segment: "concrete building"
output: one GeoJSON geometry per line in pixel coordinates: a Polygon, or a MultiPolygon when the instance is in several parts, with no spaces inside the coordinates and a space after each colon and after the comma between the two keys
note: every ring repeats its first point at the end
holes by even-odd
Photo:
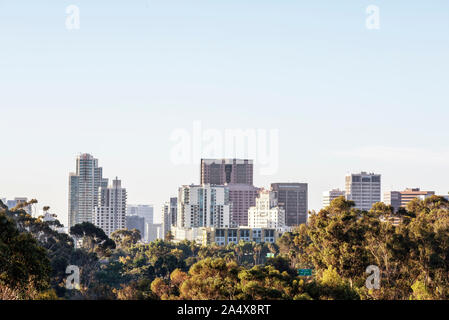
{"type": "Polygon", "coordinates": [[[164,239],[163,228],[163,224],[146,223],[145,227],[146,231],[146,235],[145,242],[151,242],[160,239],[164,239]]]}
{"type": "Polygon", "coordinates": [[[229,200],[231,204],[231,226],[235,227],[248,225],[248,212],[249,208],[256,205],[256,199],[258,195],[259,189],[251,185],[243,184],[235,184],[231,183],[226,185],[229,190],[229,200]]]}
{"type": "Polygon", "coordinates": [[[373,204],[381,201],[381,175],[372,173],[361,172],[357,174],[348,174],[345,179],[345,186],[346,198],[355,202],[355,208],[366,211],[370,210],[373,204]]]}
{"type": "Polygon", "coordinates": [[[98,206],[96,206],[94,210],[93,223],[104,231],[108,236],[115,231],[126,228],[126,210],[127,194],[126,189],[121,187],[121,181],[116,178],[113,182],[112,186],[108,187],[100,187],[98,206]]]}
{"type": "Polygon", "coordinates": [[[246,159],[201,159],[201,175],[200,180],[202,184],[221,185],[234,183],[241,184],[253,185],[253,161],[246,159]]]}
{"type": "Polygon", "coordinates": [[[230,213],[231,207],[229,199],[229,189],[225,186],[213,186],[206,184],[208,185],[185,185],[179,188],[178,194],[177,217],[177,226],[183,228],[208,227],[230,227],[230,213]]]}
{"type": "Polygon", "coordinates": [[[164,239],[169,231],[170,231],[172,226],[176,226],[177,220],[177,199],[176,197],[172,197],[169,201],[164,203],[162,207],[162,215],[163,235],[164,239]]]}
{"type": "Polygon", "coordinates": [[[285,210],[278,206],[278,201],[273,191],[265,190],[261,190],[257,199],[256,200],[256,205],[249,208],[248,213],[248,228],[260,228],[275,229],[281,231],[285,228],[285,210]]]}
{"type": "MultiPolygon", "coordinates": [[[[12,209],[19,205],[19,204],[28,202],[28,198],[26,197],[15,197],[14,200],[8,200],[5,198],[1,201],[9,208],[7,209],[12,209]]],[[[25,212],[31,215],[32,215],[33,212],[31,204],[26,206],[21,209],[25,210],[25,212]]]]}
{"type": "Polygon", "coordinates": [[[279,207],[283,208],[286,216],[285,221],[286,226],[296,226],[307,223],[308,211],[308,183],[271,183],[271,189],[274,193],[279,207]]]}
{"type": "Polygon", "coordinates": [[[409,202],[416,198],[423,199],[435,195],[435,191],[422,191],[418,188],[408,188],[403,191],[390,191],[384,193],[384,203],[393,206],[395,212],[401,207],[405,208],[409,202]]]}
{"type": "Polygon", "coordinates": [[[334,189],[327,191],[323,192],[322,204],[323,208],[328,207],[333,200],[337,198],[342,196],[345,197],[345,191],[338,189],[334,189]]]}
{"type": "Polygon", "coordinates": [[[235,228],[184,228],[174,227],[173,230],[174,238],[173,242],[180,242],[185,240],[194,241],[204,246],[214,244],[225,246],[231,243],[237,244],[241,241],[247,242],[266,243],[273,243],[281,236],[281,232],[274,229],[241,227],[235,228]]]}
{"type": "Polygon", "coordinates": [[[137,215],[126,215],[126,229],[131,230],[136,229],[140,231],[142,241],[144,240],[145,232],[145,218],[137,215]]]}
{"type": "MultiPolygon", "coordinates": [[[[128,206],[127,204],[126,214],[131,216],[136,215],[145,219],[145,224],[150,223],[151,225],[154,221],[154,209],[152,205],[146,204],[136,204],[138,205],[129,204],[128,206]]],[[[148,237],[148,236],[145,232],[147,231],[144,227],[144,233],[142,233],[142,235],[143,239],[149,238],[148,237]]]]}
{"type": "Polygon", "coordinates": [[[69,175],[69,191],[68,216],[69,228],[77,224],[84,222],[93,222],[93,217],[94,209],[98,204],[100,188],[107,188],[109,180],[102,177],[102,168],[98,166],[98,160],[91,155],[86,153],[77,157],[76,162],[76,172],[69,175]]]}

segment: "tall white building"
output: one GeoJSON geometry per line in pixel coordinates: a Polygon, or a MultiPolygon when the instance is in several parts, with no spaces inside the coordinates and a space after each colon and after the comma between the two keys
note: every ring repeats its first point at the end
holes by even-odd
{"type": "Polygon", "coordinates": [[[229,189],[225,186],[212,186],[208,184],[203,185],[186,185],[179,188],[178,194],[177,217],[177,226],[181,228],[212,227],[230,227],[230,213],[231,207],[229,199],[229,189]]]}
{"type": "Polygon", "coordinates": [[[381,201],[381,175],[372,173],[361,172],[357,174],[348,174],[345,179],[346,183],[345,184],[346,198],[355,202],[355,208],[366,211],[370,210],[373,204],[381,201]]]}
{"type": "Polygon", "coordinates": [[[170,231],[172,226],[176,226],[177,222],[177,199],[176,197],[172,197],[169,201],[164,203],[162,207],[162,223],[163,237],[165,240],[165,237],[169,231],[170,231]]]}
{"type": "Polygon", "coordinates": [[[345,196],[345,191],[338,189],[333,189],[331,190],[330,190],[323,192],[322,203],[323,208],[324,208],[330,205],[331,202],[335,199],[342,196],[345,196]]]}
{"type": "Polygon", "coordinates": [[[147,237],[145,240],[146,243],[154,241],[158,239],[162,239],[164,238],[163,231],[163,224],[146,223],[145,227],[146,231],[147,237]]]}
{"type": "Polygon", "coordinates": [[[257,199],[256,200],[256,205],[249,208],[248,213],[248,228],[270,228],[278,230],[282,230],[286,226],[285,221],[285,210],[277,205],[278,204],[275,192],[267,190],[261,190],[257,199]]]}
{"type": "Polygon", "coordinates": [[[76,172],[69,175],[69,202],[68,206],[69,228],[77,224],[84,222],[93,222],[93,216],[94,208],[98,206],[99,192],[100,187],[107,188],[108,180],[102,177],[102,168],[98,166],[98,159],[96,159],[91,155],[86,153],[77,157],[76,162],[76,172]]]}
{"type": "Polygon", "coordinates": [[[104,231],[108,236],[115,231],[126,228],[126,210],[127,194],[126,189],[121,187],[121,181],[116,178],[113,182],[112,186],[105,188],[104,187],[100,188],[98,206],[94,209],[93,223],[104,231]]]}

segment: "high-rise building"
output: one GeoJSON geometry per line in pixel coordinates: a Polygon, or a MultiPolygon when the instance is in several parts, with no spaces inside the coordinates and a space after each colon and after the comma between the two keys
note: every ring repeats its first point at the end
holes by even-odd
{"type": "Polygon", "coordinates": [[[145,230],[145,219],[146,218],[135,215],[126,215],[126,229],[131,230],[135,229],[139,231],[141,235],[141,240],[144,240],[145,230]]]}
{"type": "Polygon", "coordinates": [[[248,226],[248,209],[256,204],[256,199],[258,195],[259,188],[257,188],[251,185],[243,184],[231,184],[233,183],[225,185],[229,188],[229,198],[231,205],[231,227],[248,226]]]}
{"type": "Polygon", "coordinates": [[[405,208],[409,202],[416,198],[424,199],[431,196],[435,195],[435,191],[422,191],[418,188],[408,188],[403,191],[390,191],[384,193],[384,203],[393,206],[396,212],[400,207],[405,208]]]}
{"type": "MultiPolygon", "coordinates": [[[[144,218],[145,220],[145,224],[147,223],[151,223],[151,225],[154,221],[154,210],[152,205],[147,204],[147,205],[143,204],[133,205],[131,204],[127,206],[127,215],[136,215],[144,218]]],[[[149,236],[145,233],[146,231],[145,227],[144,229],[144,233],[142,233],[143,240],[144,239],[145,239],[149,236]]]]}
{"type": "Polygon", "coordinates": [[[146,223],[146,225],[145,225],[147,237],[145,238],[145,242],[151,242],[160,239],[164,239],[163,230],[163,224],[146,223]]]}
{"type": "Polygon", "coordinates": [[[257,199],[256,200],[256,205],[249,208],[248,213],[248,228],[272,228],[277,230],[281,230],[285,228],[285,213],[284,209],[278,206],[278,202],[275,194],[273,191],[265,190],[261,190],[257,199]]]}
{"type": "Polygon", "coordinates": [[[347,199],[355,202],[355,208],[366,211],[370,210],[373,204],[381,201],[381,175],[372,173],[361,172],[357,174],[348,174],[345,179],[345,187],[346,195],[347,199]]]}
{"type": "Polygon", "coordinates": [[[286,216],[285,222],[287,226],[296,226],[307,223],[308,211],[308,183],[272,183],[271,188],[274,193],[279,206],[284,209],[286,216]]]}
{"type": "Polygon", "coordinates": [[[162,215],[163,235],[164,239],[169,231],[170,231],[172,226],[176,226],[177,220],[177,199],[176,197],[172,197],[169,201],[164,203],[162,209],[162,215]]]}
{"type": "Polygon", "coordinates": [[[242,184],[253,185],[253,161],[246,159],[201,159],[201,184],[221,185],[233,183],[242,184]]]}
{"type": "Polygon", "coordinates": [[[127,194],[126,189],[121,187],[121,181],[116,178],[113,182],[112,186],[108,187],[100,187],[98,206],[95,207],[93,219],[93,223],[104,231],[108,236],[115,231],[126,228],[126,210],[127,194]]]}
{"type": "Polygon", "coordinates": [[[334,189],[327,191],[323,192],[322,204],[324,208],[330,205],[331,202],[335,199],[342,196],[344,197],[345,195],[345,191],[338,189],[334,189]]]}
{"type": "Polygon", "coordinates": [[[179,188],[178,196],[177,215],[177,226],[181,228],[208,227],[230,227],[230,212],[229,189],[225,186],[212,186],[208,184],[206,185],[185,185],[179,188]]]}
{"type": "Polygon", "coordinates": [[[107,188],[108,180],[102,177],[102,168],[98,166],[98,160],[89,154],[82,154],[76,158],[76,173],[70,173],[69,180],[69,202],[68,206],[69,228],[77,224],[84,222],[93,222],[93,215],[94,209],[98,204],[100,188],[107,188]]]}
{"type": "MultiPolygon", "coordinates": [[[[15,197],[14,200],[8,200],[4,199],[3,203],[9,208],[7,209],[12,209],[19,205],[19,204],[28,202],[28,198],[24,197],[15,197]]],[[[33,212],[31,205],[27,205],[22,208],[25,212],[31,215],[32,215],[32,210],[33,212]]]]}

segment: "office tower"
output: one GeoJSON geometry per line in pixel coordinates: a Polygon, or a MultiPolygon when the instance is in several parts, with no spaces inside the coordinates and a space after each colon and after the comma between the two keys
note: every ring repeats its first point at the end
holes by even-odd
{"type": "MultiPolygon", "coordinates": [[[[154,213],[153,206],[151,205],[137,204],[139,205],[131,205],[131,204],[127,206],[127,215],[136,215],[144,218],[145,220],[145,224],[148,223],[153,223],[154,217],[154,213]]],[[[145,239],[149,236],[145,233],[142,234],[143,239],[145,239]]],[[[144,232],[146,232],[146,229],[144,229],[144,232]]]]}
{"type": "Polygon", "coordinates": [[[127,194],[126,189],[121,187],[121,181],[116,178],[113,182],[112,186],[108,187],[100,187],[98,206],[95,207],[93,219],[95,225],[102,229],[108,236],[115,231],[126,228],[126,208],[127,194]]]}
{"type": "Polygon", "coordinates": [[[201,184],[221,185],[233,183],[253,185],[253,161],[245,159],[201,159],[201,184]]]}
{"type": "Polygon", "coordinates": [[[345,187],[346,195],[347,199],[355,202],[355,208],[366,211],[370,210],[373,204],[381,201],[381,175],[372,173],[362,172],[358,174],[348,174],[345,179],[345,187]]]}
{"type": "Polygon", "coordinates": [[[274,193],[277,200],[279,206],[284,209],[286,216],[285,222],[287,226],[296,226],[307,223],[308,211],[308,187],[307,183],[272,183],[271,188],[274,193]]]}
{"type": "Polygon", "coordinates": [[[248,225],[248,209],[255,205],[258,194],[259,189],[251,185],[243,184],[235,184],[231,183],[226,185],[229,190],[229,198],[231,205],[231,226],[235,227],[248,225]]]}
{"type": "Polygon", "coordinates": [[[334,189],[327,191],[323,192],[322,204],[324,208],[330,205],[331,202],[335,199],[342,196],[344,197],[345,195],[345,191],[338,189],[334,189]]]}
{"type": "Polygon", "coordinates": [[[98,160],[89,154],[82,154],[76,158],[76,173],[70,173],[69,178],[69,210],[68,214],[69,220],[69,228],[77,224],[84,222],[93,222],[92,216],[93,216],[94,209],[98,204],[100,188],[107,188],[109,180],[102,177],[102,168],[98,166],[98,160]]]}
{"type": "Polygon", "coordinates": [[[163,224],[146,223],[145,227],[147,236],[145,239],[145,242],[151,242],[160,239],[164,239],[163,230],[163,224]]]}
{"type": "Polygon", "coordinates": [[[248,213],[248,228],[273,228],[277,230],[282,230],[285,226],[285,217],[286,217],[284,209],[278,206],[278,203],[275,192],[267,190],[261,190],[257,199],[256,200],[256,205],[249,208],[248,213]]]}
{"type": "Polygon", "coordinates": [[[141,240],[145,239],[144,238],[145,232],[145,219],[146,218],[135,215],[126,215],[126,229],[131,230],[136,229],[140,232],[141,236],[141,240]]]}
{"type": "Polygon", "coordinates": [[[177,217],[177,199],[176,197],[172,197],[169,201],[164,203],[162,207],[162,214],[163,236],[164,240],[166,236],[169,231],[170,231],[172,226],[176,226],[177,220],[176,215],[177,217]]]}
{"type": "MultiPolygon", "coordinates": [[[[8,208],[10,210],[14,208],[19,204],[28,202],[28,198],[24,197],[15,197],[14,200],[8,200],[4,199],[5,201],[3,202],[8,208]]],[[[22,209],[27,213],[31,215],[32,213],[32,209],[31,205],[28,205],[22,208],[22,209]]]]}
{"type": "Polygon", "coordinates": [[[204,227],[230,227],[230,212],[229,189],[225,186],[197,185],[186,185],[179,188],[178,196],[177,217],[177,227],[183,228],[204,227]]]}
{"type": "Polygon", "coordinates": [[[384,193],[384,203],[393,206],[395,212],[401,207],[405,208],[409,202],[416,198],[423,199],[435,195],[435,191],[422,191],[418,188],[407,188],[403,191],[390,191],[384,193]]]}

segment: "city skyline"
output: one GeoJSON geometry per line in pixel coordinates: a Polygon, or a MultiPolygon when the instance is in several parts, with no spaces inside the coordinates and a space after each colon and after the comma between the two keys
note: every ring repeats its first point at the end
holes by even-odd
{"type": "MultiPolygon", "coordinates": [[[[254,185],[267,188],[273,182],[308,182],[309,210],[321,208],[322,192],[336,188],[344,189],[344,174],[364,171],[382,174],[382,192],[417,187],[443,195],[449,192],[447,162],[449,151],[446,119],[449,114],[447,87],[449,46],[448,1],[438,1],[434,3],[378,0],[342,3],[329,0],[319,2],[263,1],[256,5],[234,0],[224,2],[186,1],[140,1],[130,4],[101,1],[77,3],[80,9],[80,30],[67,30],[66,23],[68,2],[28,2],[24,5],[16,1],[5,0],[0,3],[0,36],[4,50],[0,50],[2,96],[0,106],[3,121],[0,130],[3,150],[0,171],[0,197],[10,199],[17,197],[37,198],[40,207],[49,205],[67,227],[67,176],[78,153],[87,152],[100,159],[106,177],[121,177],[128,191],[130,203],[150,203],[154,205],[156,219],[160,223],[160,209],[165,201],[175,196],[178,185],[198,183],[200,157],[191,156],[188,164],[174,164],[170,154],[176,143],[171,140],[174,132],[185,132],[195,139],[195,123],[201,121],[203,133],[213,129],[224,137],[227,129],[278,131],[277,170],[271,175],[260,175],[262,164],[255,160],[254,185]],[[380,30],[366,29],[367,7],[374,3],[380,8],[380,30]]],[[[243,159],[245,154],[232,154],[243,159]]]]}

